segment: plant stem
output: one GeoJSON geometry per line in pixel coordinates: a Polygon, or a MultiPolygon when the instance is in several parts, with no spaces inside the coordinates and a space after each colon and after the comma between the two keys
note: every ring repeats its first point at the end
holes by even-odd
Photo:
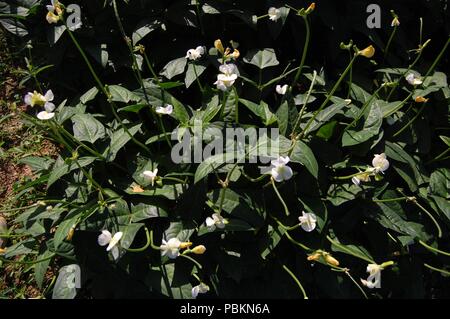
{"type": "Polygon", "coordinates": [[[308,299],[308,298],[304,289],[302,285],[298,279],[293,273],[287,266],[283,264],[283,268],[291,277],[296,283],[300,289],[301,293],[302,292],[304,299],[308,299]]]}
{"type": "Polygon", "coordinates": [[[313,73],[313,79],[312,79],[310,87],[307,93],[305,102],[297,118],[293,128],[292,131],[293,136],[295,136],[295,133],[299,125],[302,118],[307,105],[309,100],[309,98],[315,84],[316,79],[317,75],[317,71],[314,70],[313,73]]]}
{"type": "Polygon", "coordinates": [[[309,46],[310,38],[310,28],[309,21],[307,17],[308,16],[302,16],[303,19],[305,24],[306,30],[306,36],[303,50],[301,60],[298,71],[297,72],[291,85],[293,89],[299,79],[300,76],[305,62],[309,46]]]}
{"type": "Polygon", "coordinates": [[[142,252],[146,250],[152,243],[152,239],[149,233],[149,231],[147,227],[145,227],[145,232],[147,241],[145,245],[143,247],[139,248],[131,249],[133,248],[128,248],[125,250],[132,252],[142,252]]]}
{"type": "Polygon", "coordinates": [[[395,137],[399,135],[406,129],[413,124],[415,120],[419,117],[424,110],[425,107],[427,103],[425,102],[424,102],[421,108],[413,118],[404,126],[394,134],[393,133],[393,137],[395,137]]]}
{"type": "Polygon", "coordinates": [[[450,257],[450,253],[443,251],[428,245],[424,242],[420,240],[419,239],[419,243],[424,247],[429,250],[446,256],[450,257]]]}
{"type": "Polygon", "coordinates": [[[385,49],[384,52],[383,62],[384,62],[387,56],[390,46],[395,35],[398,27],[399,26],[395,25],[393,31],[392,31],[389,39],[385,49]]]}
{"type": "Polygon", "coordinates": [[[289,210],[286,204],[278,190],[276,186],[275,181],[272,177],[271,179],[271,183],[275,192],[283,206],[286,216],[289,216],[290,214],[289,210]]]}
{"type": "Polygon", "coordinates": [[[445,270],[434,267],[428,264],[424,263],[424,266],[432,270],[439,272],[448,276],[450,276],[450,272],[445,270]]]}
{"type": "Polygon", "coordinates": [[[358,56],[356,53],[353,58],[348,65],[338,80],[335,84],[330,93],[328,94],[326,99],[316,111],[309,121],[304,129],[300,134],[298,138],[299,139],[303,138],[303,136],[307,133],[309,128],[317,116],[327,104],[341,83],[342,81],[346,76],[358,56]]]}

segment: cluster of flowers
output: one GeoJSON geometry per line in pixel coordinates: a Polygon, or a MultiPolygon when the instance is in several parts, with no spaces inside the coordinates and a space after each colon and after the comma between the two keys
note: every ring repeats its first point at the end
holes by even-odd
{"type": "Polygon", "coordinates": [[[380,178],[380,174],[384,174],[384,172],[388,169],[390,164],[384,152],[381,154],[375,154],[373,159],[372,162],[372,166],[369,166],[364,172],[360,172],[356,174],[352,178],[352,182],[356,185],[360,185],[361,182],[369,182],[371,176],[375,176],[376,181],[380,178]]]}

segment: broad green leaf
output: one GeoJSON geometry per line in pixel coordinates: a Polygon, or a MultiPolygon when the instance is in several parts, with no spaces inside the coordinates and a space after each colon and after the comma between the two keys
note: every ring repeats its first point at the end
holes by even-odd
{"type": "Polygon", "coordinates": [[[131,140],[131,136],[134,136],[141,128],[142,124],[138,124],[128,129],[128,133],[122,128],[114,132],[110,137],[110,145],[105,151],[103,155],[107,158],[108,161],[113,161],[120,150],[131,140]]]}
{"type": "Polygon", "coordinates": [[[239,99],[239,101],[262,120],[265,126],[268,126],[272,124],[277,121],[277,119],[276,115],[271,112],[269,108],[268,104],[263,101],[262,100],[260,105],[244,99],[239,99]]]}
{"type": "Polygon", "coordinates": [[[108,47],[106,43],[97,43],[94,45],[90,45],[86,47],[86,51],[104,68],[107,66],[109,60],[109,56],[108,47]]]}
{"type": "Polygon", "coordinates": [[[102,123],[89,114],[75,114],[71,119],[73,123],[73,130],[75,138],[80,141],[86,141],[91,143],[95,143],[99,139],[104,138],[106,134],[105,129],[102,123]]]}
{"type": "Polygon", "coordinates": [[[263,69],[268,67],[275,66],[279,64],[279,62],[276,57],[275,50],[271,48],[266,48],[262,50],[254,50],[250,51],[244,59],[244,62],[250,64],[257,66],[259,69],[263,69]]]}
{"type": "Polygon", "coordinates": [[[199,63],[189,63],[188,66],[185,77],[185,82],[186,88],[190,88],[191,84],[195,82],[198,76],[199,77],[206,70],[207,66],[199,63]]]}
{"type": "Polygon", "coordinates": [[[34,268],[34,272],[36,283],[40,289],[42,289],[42,285],[51,260],[50,257],[51,257],[55,254],[47,250],[44,253],[40,254],[37,258],[37,260],[44,260],[40,262],[35,264],[34,268]]]}
{"type": "Polygon", "coordinates": [[[118,109],[118,112],[124,112],[137,113],[142,109],[148,106],[146,105],[148,104],[135,104],[131,105],[118,109]]]}
{"type": "Polygon", "coordinates": [[[283,102],[278,109],[276,113],[276,116],[278,120],[278,125],[280,132],[281,135],[286,135],[288,129],[289,123],[289,104],[287,100],[284,100],[283,102]]]}
{"type": "Polygon", "coordinates": [[[100,91],[96,88],[98,87],[93,87],[81,96],[79,100],[80,100],[81,103],[85,104],[89,102],[90,101],[94,100],[97,95],[99,92],[100,91]]]}
{"type": "Polygon", "coordinates": [[[161,25],[161,22],[158,20],[151,20],[145,19],[138,24],[132,35],[132,41],[134,46],[142,39],[153,31],[157,30],[161,25]]]}
{"type": "Polygon", "coordinates": [[[181,241],[184,242],[188,242],[190,238],[194,232],[195,231],[193,227],[182,223],[183,222],[171,222],[168,229],[164,232],[164,236],[166,240],[168,240],[172,238],[176,238],[181,241]]]}
{"type": "Polygon", "coordinates": [[[130,248],[132,244],[137,233],[144,225],[143,223],[132,223],[120,229],[123,233],[122,240],[121,238],[120,244],[121,248],[126,249],[130,248]]]}
{"type": "Polygon", "coordinates": [[[80,213],[68,219],[63,220],[59,225],[55,233],[53,243],[56,250],[59,246],[64,240],[68,235],[70,230],[71,229],[76,226],[80,216],[80,213]]]}
{"type": "Polygon", "coordinates": [[[139,96],[125,88],[119,85],[110,85],[112,86],[108,86],[108,90],[111,95],[111,97],[112,101],[119,102],[128,103],[131,101],[135,102],[139,102],[142,100],[139,96]]]}
{"type": "Polygon", "coordinates": [[[290,157],[291,161],[303,164],[308,171],[317,179],[318,177],[318,170],[319,170],[317,161],[312,151],[308,145],[301,141],[296,141],[290,157]]]}
{"type": "Polygon", "coordinates": [[[168,217],[168,213],[166,211],[159,207],[143,203],[140,203],[136,205],[131,207],[131,211],[132,215],[131,220],[133,222],[139,222],[148,219],[153,218],[164,217],[168,217]]]}
{"type": "Polygon", "coordinates": [[[383,115],[380,108],[378,101],[373,101],[371,105],[369,112],[365,119],[364,125],[361,129],[357,131],[352,129],[346,130],[342,137],[342,146],[352,146],[360,144],[367,141],[378,134],[382,125],[383,119],[383,115]]]}
{"type": "Polygon", "coordinates": [[[185,57],[181,57],[173,60],[166,64],[162,71],[159,73],[164,76],[168,79],[170,80],[171,79],[177,75],[182,74],[184,71],[187,63],[187,59],[185,57]]]}
{"type": "Polygon", "coordinates": [[[189,115],[186,109],[183,104],[173,97],[171,99],[171,103],[173,106],[173,113],[170,115],[182,123],[187,123],[189,120],[189,115]]]}

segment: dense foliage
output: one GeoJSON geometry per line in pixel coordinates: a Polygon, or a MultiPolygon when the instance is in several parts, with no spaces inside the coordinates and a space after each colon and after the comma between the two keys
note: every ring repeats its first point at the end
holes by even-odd
{"type": "Polygon", "coordinates": [[[23,101],[31,107],[23,119],[41,128],[62,150],[57,158],[27,156],[21,160],[32,168],[35,178],[18,191],[37,193],[35,203],[9,213],[17,225],[0,257],[3,263],[13,262],[18,255],[35,255],[35,280],[41,286],[48,267],[57,266],[60,271],[53,290],[54,298],[131,298],[256,297],[279,298],[449,297],[450,253],[450,155],[450,88],[447,81],[450,21],[446,1],[380,1],[381,28],[367,28],[368,1],[306,1],[150,0],[71,1],[81,7],[81,24],[75,20],[67,2],[36,0],[0,1],[0,24],[14,35],[10,40],[22,44],[28,70],[23,79],[30,92],[23,101]],[[183,137],[204,133],[202,145],[221,140],[219,133],[238,128],[278,128],[280,156],[270,157],[271,162],[249,163],[251,151],[274,142],[275,135],[260,135],[255,146],[250,135],[243,145],[244,155],[229,163],[218,154],[197,163],[178,163],[173,161],[173,148],[183,137]]]}

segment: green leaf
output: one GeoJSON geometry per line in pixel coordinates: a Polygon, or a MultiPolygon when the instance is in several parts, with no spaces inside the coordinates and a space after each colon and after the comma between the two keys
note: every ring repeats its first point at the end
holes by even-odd
{"type": "Polygon", "coordinates": [[[181,241],[184,242],[188,242],[191,236],[195,231],[195,229],[191,226],[186,225],[181,222],[171,222],[168,229],[164,232],[164,237],[167,241],[168,240],[172,238],[176,238],[181,241]]]}
{"type": "Polygon", "coordinates": [[[54,161],[55,160],[41,157],[29,156],[19,160],[19,163],[27,165],[35,172],[43,171],[48,170],[54,161]]]}
{"type": "Polygon", "coordinates": [[[194,81],[196,81],[197,77],[201,77],[199,76],[206,70],[207,66],[199,63],[189,63],[188,66],[185,77],[185,82],[186,88],[189,88],[194,81]]]}
{"type": "Polygon", "coordinates": [[[37,257],[37,261],[38,260],[45,260],[35,264],[34,269],[34,273],[36,282],[40,290],[41,288],[42,290],[42,285],[48,268],[51,261],[51,259],[46,260],[43,259],[46,259],[51,257],[55,254],[47,250],[43,253],[41,254],[37,257]]]}
{"type": "Polygon", "coordinates": [[[81,213],[79,213],[69,219],[66,219],[60,223],[55,233],[53,242],[55,249],[58,249],[59,245],[63,242],[68,235],[70,230],[77,225],[78,220],[81,213]]]}
{"type": "Polygon", "coordinates": [[[131,139],[130,134],[133,136],[141,129],[142,124],[138,124],[128,129],[129,134],[122,128],[114,132],[110,137],[110,145],[105,151],[103,155],[107,158],[108,161],[113,161],[118,153],[131,139]]]}
{"type": "Polygon", "coordinates": [[[361,187],[357,186],[350,182],[346,184],[332,184],[328,191],[327,199],[335,206],[339,206],[344,203],[355,199],[357,194],[361,192],[361,187]]]}
{"type": "Polygon", "coordinates": [[[131,219],[132,222],[138,222],[152,218],[164,217],[168,217],[168,213],[164,210],[161,208],[156,206],[143,203],[140,203],[136,205],[131,207],[132,216],[131,219]]]}
{"type": "Polygon", "coordinates": [[[90,101],[94,100],[97,95],[99,92],[100,91],[96,88],[98,87],[93,87],[81,96],[80,99],[79,99],[82,104],[85,104],[89,102],[90,101]]]}
{"type": "Polygon", "coordinates": [[[135,104],[131,105],[118,109],[118,112],[124,112],[137,113],[142,109],[148,106],[146,105],[148,104],[135,104]]]}
{"type": "Polygon", "coordinates": [[[203,179],[209,174],[223,165],[228,160],[226,159],[231,160],[235,159],[235,155],[232,153],[226,153],[222,154],[217,154],[206,159],[201,163],[199,165],[195,173],[194,183],[197,183],[203,179]]]}
{"type": "Polygon", "coordinates": [[[161,26],[161,22],[158,20],[151,20],[145,19],[138,24],[135,30],[132,35],[132,41],[134,46],[147,35],[156,30],[161,26]]]}
{"type": "Polygon", "coordinates": [[[131,101],[135,102],[139,102],[142,100],[139,96],[125,88],[119,85],[110,85],[109,87],[108,85],[108,90],[111,95],[111,97],[112,101],[119,102],[128,103],[131,101]]]}
{"type": "Polygon", "coordinates": [[[137,233],[144,225],[143,223],[132,223],[120,229],[123,233],[123,236],[120,242],[120,246],[124,249],[128,249],[132,244],[137,233]]]}
{"type": "Polygon", "coordinates": [[[278,109],[276,113],[276,116],[278,120],[278,125],[280,132],[281,135],[286,135],[288,129],[289,123],[289,104],[287,100],[284,100],[283,102],[278,109]]]}
{"type": "Polygon", "coordinates": [[[262,100],[260,105],[244,99],[239,99],[239,101],[262,120],[265,126],[268,126],[272,124],[277,121],[277,119],[276,115],[271,112],[268,105],[263,101],[262,100]]]}
{"type": "Polygon", "coordinates": [[[164,76],[168,79],[170,80],[171,79],[177,75],[182,74],[184,71],[187,63],[187,59],[185,57],[181,57],[173,60],[166,64],[160,74],[164,76]]]}
{"type": "Polygon", "coordinates": [[[271,48],[266,48],[262,50],[254,50],[250,51],[244,59],[244,62],[250,64],[257,66],[259,69],[263,69],[268,67],[275,66],[279,64],[279,62],[276,57],[275,50],[271,48]]]}
{"type": "Polygon", "coordinates": [[[95,143],[99,139],[105,138],[106,133],[103,124],[96,119],[90,114],[75,114],[71,119],[73,123],[73,130],[75,138],[80,141],[86,141],[91,143],[95,143]]]}
{"type": "Polygon", "coordinates": [[[300,141],[296,141],[296,143],[290,157],[291,161],[294,162],[303,164],[310,173],[317,179],[318,177],[318,164],[313,152],[304,142],[300,141]]]}
{"type": "Polygon", "coordinates": [[[358,132],[352,129],[347,130],[343,135],[342,140],[342,146],[352,146],[360,144],[367,141],[378,134],[382,125],[383,119],[383,115],[380,107],[378,101],[374,101],[371,105],[369,112],[365,120],[364,125],[358,132]]]}
{"type": "Polygon", "coordinates": [[[64,33],[66,30],[66,26],[64,25],[58,25],[56,26],[55,26],[49,30],[47,36],[50,46],[54,46],[58,41],[64,33]]]}
{"type": "Polygon", "coordinates": [[[183,104],[173,97],[171,99],[171,103],[173,106],[173,113],[170,115],[173,117],[183,124],[188,122],[189,120],[189,115],[186,109],[183,104]]]}

